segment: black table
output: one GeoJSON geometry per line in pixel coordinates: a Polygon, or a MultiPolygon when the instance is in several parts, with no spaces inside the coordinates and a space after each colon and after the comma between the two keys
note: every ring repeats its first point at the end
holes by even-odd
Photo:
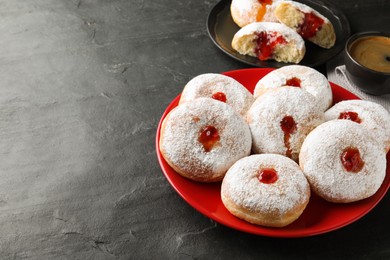
{"type": "MultiPolygon", "coordinates": [[[[165,108],[181,91],[184,84],[194,76],[208,72],[220,72],[248,67],[227,56],[213,45],[206,32],[206,16],[217,1],[202,1],[158,0],[154,1],[126,0],[109,1],[59,0],[12,1],[0,0],[0,106],[0,259],[288,259],[317,258],[384,259],[390,257],[389,194],[366,216],[347,227],[318,236],[296,239],[285,239],[257,236],[234,230],[214,222],[189,206],[173,189],[163,175],[156,158],[155,138],[157,125],[165,108]]],[[[370,29],[388,29],[390,8],[389,1],[371,1],[333,0],[344,12],[350,21],[352,32],[370,29]]]]}

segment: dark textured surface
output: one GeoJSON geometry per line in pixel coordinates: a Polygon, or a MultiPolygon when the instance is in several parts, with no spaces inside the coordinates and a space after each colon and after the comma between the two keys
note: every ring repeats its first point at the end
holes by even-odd
{"type": "MultiPolygon", "coordinates": [[[[390,257],[390,225],[389,194],[384,198],[374,210],[360,220],[342,229],[319,236],[297,239],[277,239],[251,235],[236,231],[216,223],[194,210],[173,189],[164,177],[156,159],[155,136],[158,122],[167,105],[178,95],[186,82],[196,75],[207,72],[220,72],[246,67],[228,57],[213,45],[206,32],[206,20],[208,12],[217,1],[142,0],[84,0],[0,0],[0,243],[0,259],[285,259],[289,258],[304,259],[320,258],[383,259],[390,257]]],[[[390,23],[388,1],[334,1],[345,13],[350,20],[352,32],[369,29],[386,29],[390,23]]]]}

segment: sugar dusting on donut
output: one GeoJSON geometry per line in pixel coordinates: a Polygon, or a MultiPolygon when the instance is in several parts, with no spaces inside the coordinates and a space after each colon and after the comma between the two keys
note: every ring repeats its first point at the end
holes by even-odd
{"type": "Polygon", "coordinates": [[[285,36],[288,40],[292,40],[296,42],[297,46],[295,46],[299,49],[303,49],[305,48],[305,44],[301,37],[293,30],[285,25],[280,23],[270,22],[255,22],[257,23],[252,23],[242,28],[236,33],[234,37],[240,37],[246,35],[251,35],[263,31],[269,33],[273,32],[277,32],[285,36]]]}
{"type": "MultiPolygon", "coordinates": [[[[307,181],[297,164],[292,160],[280,155],[272,154],[263,154],[259,155],[251,155],[240,160],[231,167],[224,178],[221,190],[222,197],[231,201],[249,215],[251,211],[254,215],[259,214],[266,219],[270,218],[272,222],[287,224],[296,219],[302,212],[308,202],[310,195],[310,189],[307,181]],[[265,184],[260,182],[258,178],[259,171],[265,168],[271,168],[275,170],[278,176],[277,182],[270,184],[265,184]],[[283,221],[289,219],[287,223],[283,221]],[[294,217],[290,218],[293,213],[294,217]]],[[[269,223],[260,223],[263,225],[274,225],[269,223]]]]}
{"type": "Polygon", "coordinates": [[[325,17],[317,11],[310,7],[301,3],[293,1],[281,1],[274,10],[274,14],[278,21],[294,29],[304,38],[324,48],[328,49],[334,46],[336,39],[336,35],[332,23],[325,17]]]}
{"type": "Polygon", "coordinates": [[[270,0],[266,1],[256,0],[232,0],[230,8],[231,15],[233,20],[239,27],[243,27],[248,24],[255,22],[265,21],[270,22],[276,22],[277,20],[273,12],[276,6],[281,0],[270,0]]]}
{"type": "Polygon", "coordinates": [[[312,68],[306,66],[298,65],[289,65],[272,71],[259,80],[255,87],[254,92],[254,97],[257,98],[263,94],[267,91],[272,90],[276,88],[284,86],[289,85],[288,81],[296,77],[300,82],[299,87],[300,87],[311,94],[315,97],[320,108],[324,111],[329,108],[332,104],[333,96],[330,84],[325,76],[316,70],[312,68]]]}
{"type": "Polygon", "coordinates": [[[188,82],[183,89],[179,103],[188,102],[200,97],[206,97],[213,98],[214,93],[221,93],[225,95],[226,99],[225,103],[231,106],[240,114],[244,116],[252,104],[254,100],[253,96],[244,86],[234,79],[230,77],[221,74],[209,73],[205,73],[207,74],[202,74],[195,77],[188,82]]]}
{"type": "Polygon", "coordinates": [[[295,6],[301,11],[307,13],[313,13],[317,16],[324,20],[327,23],[331,22],[323,15],[316,10],[304,4],[294,1],[281,1],[283,2],[287,2],[295,6]]]}
{"type": "Polygon", "coordinates": [[[185,177],[200,181],[216,181],[221,180],[228,169],[234,162],[243,157],[249,155],[251,146],[251,140],[249,128],[240,115],[235,112],[232,108],[224,103],[208,98],[199,98],[190,102],[186,102],[175,108],[167,115],[163,122],[161,130],[160,147],[161,152],[168,164],[185,177]],[[207,152],[204,147],[199,141],[199,137],[200,131],[206,126],[214,126],[218,131],[221,139],[207,152]]]}
{"type": "Polygon", "coordinates": [[[249,11],[256,7],[258,4],[259,6],[259,1],[257,0],[242,0],[236,1],[238,0],[233,0],[232,3],[239,12],[240,10],[240,13],[248,12],[249,11]]]}
{"type": "Polygon", "coordinates": [[[386,172],[386,155],[380,145],[366,128],[358,124],[348,120],[332,120],[320,125],[309,134],[302,145],[299,161],[301,168],[308,179],[313,191],[328,201],[345,203],[357,201],[371,196],[378,190],[384,179],[386,172]],[[341,158],[342,153],[348,148],[357,148],[364,163],[363,167],[358,173],[347,171],[343,165],[341,158]]]}
{"type": "Polygon", "coordinates": [[[309,132],[324,121],[323,113],[316,104],[314,97],[305,91],[299,88],[289,87],[281,87],[272,92],[268,92],[257,99],[253,104],[247,114],[247,121],[251,129],[253,144],[253,151],[256,153],[275,153],[285,155],[289,147],[291,150],[291,157],[297,161],[300,149],[304,139],[309,132]],[[287,145],[286,141],[286,135],[281,127],[281,123],[285,116],[291,116],[296,123],[296,132],[290,135],[287,145]]]}
{"type": "Polygon", "coordinates": [[[246,55],[258,58],[260,60],[267,60],[272,59],[281,62],[299,63],[304,57],[306,50],[305,43],[302,37],[297,32],[283,24],[272,22],[255,22],[242,27],[233,37],[231,44],[232,48],[242,55],[246,55]]]}
{"type": "Polygon", "coordinates": [[[354,112],[359,119],[361,125],[365,127],[372,132],[379,141],[383,144],[385,152],[388,152],[390,148],[390,114],[385,108],[378,104],[370,101],[364,100],[346,100],[338,103],[325,112],[325,120],[327,121],[341,118],[340,117],[341,112],[342,113],[354,112]]]}

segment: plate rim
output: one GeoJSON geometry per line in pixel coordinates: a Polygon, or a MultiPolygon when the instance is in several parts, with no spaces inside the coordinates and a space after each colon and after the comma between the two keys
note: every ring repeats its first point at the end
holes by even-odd
{"type": "MultiPolygon", "coordinates": [[[[210,22],[216,20],[218,15],[223,8],[226,8],[226,5],[231,3],[232,0],[219,0],[211,9],[208,15],[207,14],[206,27],[207,33],[214,45],[224,53],[235,60],[248,65],[260,68],[274,67],[276,68],[296,64],[294,63],[289,63],[277,62],[273,60],[267,61],[261,61],[259,60],[255,63],[241,58],[237,56],[237,53],[231,53],[217,42],[216,39],[217,38],[215,30],[210,28],[215,28],[216,22],[212,23],[210,22]],[[274,63],[279,65],[277,66],[270,66],[274,63]],[[267,63],[263,65],[258,63],[267,63]],[[216,13],[216,15],[212,14],[216,13]]],[[[339,23],[344,25],[345,30],[343,33],[345,40],[343,46],[345,46],[346,41],[351,34],[351,29],[349,21],[343,11],[333,4],[326,0],[304,0],[308,2],[313,2],[320,5],[325,9],[333,13],[337,13],[338,15],[333,17],[341,22],[339,23]]],[[[320,66],[326,63],[326,62],[340,54],[344,48],[339,48],[341,49],[330,55],[326,61],[316,62],[311,64],[297,63],[298,65],[302,65],[314,67],[320,66]]],[[[300,3],[300,0],[296,1],[300,3]]],[[[307,40],[304,41],[307,43],[307,40]]]]}
{"type": "MultiPolygon", "coordinates": [[[[309,232],[303,230],[287,232],[283,232],[283,228],[272,228],[250,224],[252,226],[260,229],[251,229],[245,225],[238,227],[223,219],[212,214],[207,210],[196,203],[191,202],[187,197],[175,184],[162,165],[165,164],[171,168],[164,159],[159,149],[160,131],[162,123],[166,116],[173,108],[177,106],[181,95],[180,92],[168,105],[165,109],[159,121],[155,140],[156,154],[161,169],[165,177],[174,190],[177,192],[184,201],[197,211],[201,213],[205,216],[227,227],[243,232],[251,234],[269,237],[286,238],[294,238],[315,236],[331,232],[352,224],[366,215],[377,206],[387,193],[390,187],[390,181],[379,196],[369,207],[359,214],[348,219],[348,221],[344,221],[327,228],[322,228],[314,232],[313,231],[309,232]]],[[[227,71],[219,73],[225,75],[250,71],[258,71],[265,70],[269,72],[276,68],[248,68],[244,69],[240,69],[227,71]]],[[[330,82],[331,86],[336,88],[356,99],[360,99],[359,97],[342,87],[334,83],[330,82]]],[[[386,176],[381,186],[378,190],[382,188],[386,180],[390,178],[388,173],[389,169],[386,168],[386,176]]],[[[389,167],[390,152],[386,155],[387,167],[389,167]]],[[[218,181],[217,183],[205,184],[206,185],[220,185],[218,181]]],[[[240,221],[244,222],[244,220],[237,219],[240,221]]],[[[179,178],[185,178],[179,175],[179,178]]]]}

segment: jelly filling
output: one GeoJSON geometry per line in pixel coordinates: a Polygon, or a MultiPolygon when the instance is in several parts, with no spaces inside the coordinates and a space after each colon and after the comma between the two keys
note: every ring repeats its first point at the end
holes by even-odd
{"type": "Polygon", "coordinates": [[[220,140],[220,137],[217,129],[213,126],[206,126],[200,131],[198,140],[203,146],[206,152],[209,152],[215,144],[217,142],[220,140]]]}
{"type": "Polygon", "coordinates": [[[303,38],[308,39],[314,37],[316,34],[321,28],[324,23],[324,20],[313,13],[304,13],[304,20],[300,26],[298,30],[298,32],[303,38]]]}
{"type": "Polygon", "coordinates": [[[258,176],[258,180],[262,183],[266,184],[270,184],[275,183],[278,179],[278,175],[276,171],[272,168],[263,168],[265,169],[261,169],[258,176]]]}
{"type": "Polygon", "coordinates": [[[272,4],[273,0],[258,0],[258,1],[261,5],[262,6],[258,9],[256,17],[256,21],[261,22],[265,14],[267,9],[266,10],[266,6],[272,4]]]}
{"type": "Polygon", "coordinates": [[[227,99],[226,100],[226,95],[222,92],[217,92],[213,94],[212,97],[213,99],[226,103],[227,99]]]}
{"type": "Polygon", "coordinates": [[[267,60],[272,58],[275,47],[279,44],[286,44],[287,42],[285,38],[281,35],[279,35],[275,32],[261,32],[257,34],[255,53],[259,60],[267,60]]]}
{"type": "Polygon", "coordinates": [[[357,123],[361,123],[361,120],[358,114],[358,113],[350,111],[345,111],[347,112],[341,112],[338,118],[339,119],[344,119],[352,121],[357,123]]]}
{"type": "Polygon", "coordinates": [[[363,167],[364,166],[364,162],[361,157],[360,153],[358,149],[353,147],[347,147],[342,153],[340,157],[343,166],[345,170],[349,172],[356,173],[360,171],[363,167]]]}
{"type": "Polygon", "coordinates": [[[280,126],[284,134],[284,143],[287,149],[286,154],[287,157],[291,158],[292,154],[292,151],[290,145],[290,140],[291,134],[295,133],[297,126],[295,121],[292,116],[285,116],[280,122],[280,126]]]}
{"type": "Polygon", "coordinates": [[[293,77],[291,78],[286,81],[286,85],[289,86],[297,87],[301,87],[301,80],[299,78],[293,77]]]}

